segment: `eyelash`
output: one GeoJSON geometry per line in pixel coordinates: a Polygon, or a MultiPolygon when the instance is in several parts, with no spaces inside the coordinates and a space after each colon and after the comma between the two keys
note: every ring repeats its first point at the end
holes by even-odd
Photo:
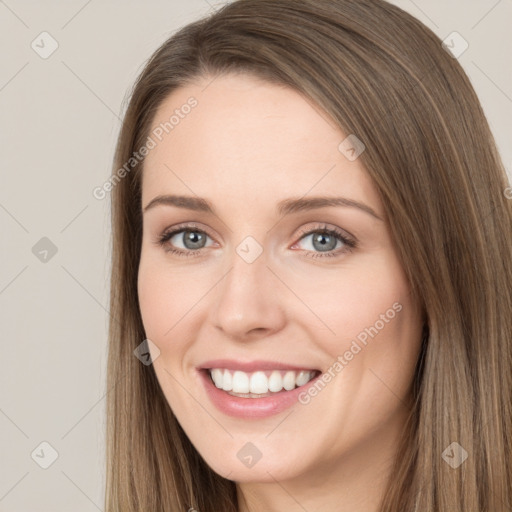
{"type": "MultiPolygon", "coordinates": [[[[308,230],[302,230],[296,243],[311,234],[320,233],[333,236],[343,243],[344,247],[336,250],[332,250],[328,252],[321,252],[307,251],[304,256],[313,258],[334,257],[339,256],[342,254],[351,252],[358,247],[356,240],[348,237],[344,232],[336,228],[330,228],[325,225],[308,230]]],[[[195,232],[210,236],[207,232],[192,224],[187,224],[178,226],[169,231],[166,231],[157,238],[156,242],[159,246],[163,247],[166,252],[180,256],[187,257],[200,256],[204,248],[193,250],[183,250],[170,247],[167,243],[174,235],[186,231],[195,232]]]]}

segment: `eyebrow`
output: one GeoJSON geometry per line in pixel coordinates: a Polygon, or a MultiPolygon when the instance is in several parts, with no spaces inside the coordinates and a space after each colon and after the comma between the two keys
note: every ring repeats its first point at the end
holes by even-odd
{"type": "MultiPolygon", "coordinates": [[[[290,198],[282,200],[278,203],[276,209],[278,214],[282,216],[294,213],[327,207],[350,207],[357,208],[379,220],[384,221],[382,217],[366,204],[351,199],[340,197],[318,196],[317,197],[301,198],[290,198]]],[[[169,195],[159,195],[150,201],[143,209],[144,213],[157,206],[164,205],[171,206],[217,215],[213,206],[210,202],[203,198],[189,196],[169,195]]]]}

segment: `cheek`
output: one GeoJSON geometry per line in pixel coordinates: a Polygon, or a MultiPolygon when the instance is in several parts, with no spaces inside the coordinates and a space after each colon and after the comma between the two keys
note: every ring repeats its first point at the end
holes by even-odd
{"type": "Polygon", "coordinates": [[[172,319],[167,315],[174,309],[175,304],[172,303],[172,296],[160,274],[154,266],[146,265],[141,261],[138,278],[138,291],[139,303],[142,319],[147,337],[156,339],[161,337],[164,332],[171,326],[167,325],[172,319]]]}
{"type": "Polygon", "coordinates": [[[181,417],[194,417],[198,411],[194,409],[194,403],[188,399],[188,395],[182,393],[178,383],[183,381],[182,365],[185,361],[188,347],[195,342],[191,334],[196,331],[190,328],[189,322],[193,316],[194,305],[198,300],[197,296],[201,294],[200,285],[194,280],[190,280],[189,276],[170,268],[154,257],[147,257],[143,255],[139,266],[138,281],[138,294],[140,310],[146,336],[157,346],[160,352],[158,357],[154,359],[153,366],[156,375],[167,401],[175,413],[179,413],[181,417]]]}
{"type": "Polygon", "coordinates": [[[401,267],[393,254],[387,251],[381,253],[359,258],[338,269],[327,270],[320,268],[310,270],[307,276],[289,276],[289,280],[295,279],[295,290],[314,315],[307,315],[308,320],[303,320],[311,326],[316,325],[319,329],[316,336],[311,330],[312,339],[318,339],[320,333],[327,333],[322,337],[327,343],[330,355],[339,354],[339,350],[346,350],[351,340],[358,339],[363,342],[373,334],[381,338],[395,330],[395,335],[407,322],[402,321],[407,317],[410,322],[416,313],[410,305],[409,287],[401,267]]]}
{"type": "Polygon", "coordinates": [[[178,327],[180,321],[190,310],[191,313],[204,291],[196,279],[191,279],[189,273],[165,266],[155,258],[147,258],[143,256],[140,263],[138,277],[138,295],[141,314],[146,334],[150,339],[161,340],[168,339],[178,327]]]}
{"type": "MultiPolygon", "coordinates": [[[[328,354],[327,370],[332,376],[334,384],[330,389],[335,396],[334,402],[345,405],[340,409],[345,416],[355,402],[361,406],[352,410],[354,422],[365,421],[370,429],[374,421],[391,413],[400,402],[395,396],[406,397],[410,385],[419,352],[421,336],[421,311],[412,300],[406,277],[399,262],[391,252],[383,251],[377,256],[366,259],[362,258],[352,265],[344,267],[341,272],[320,273],[310,276],[309,283],[314,282],[314,287],[303,285],[301,291],[311,309],[322,322],[323,326],[312,316],[310,321],[304,321],[302,326],[309,331],[310,337],[324,353],[328,354]]],[[[317,403],[319,415],[323,404],[320,399],[317,403]]]]}
{"type": "Polygon", "coordinates": [[[384,257],[362,273],[353,273],[359,277],[344,281],[350,285],[332,293],[337,305],[329,311],[336,336],[326,349],[334,360],[341,361],[343,378],[338,380],[339,400],[344,401],[348,395],[361,405],[360,412],[370,428],[373,422],[392,412],[402,404],[398,398],[407,396],[419,352],[422,326],[420,308],[412,301],[408,284],[400,266],[394,258],[384,257]]]}

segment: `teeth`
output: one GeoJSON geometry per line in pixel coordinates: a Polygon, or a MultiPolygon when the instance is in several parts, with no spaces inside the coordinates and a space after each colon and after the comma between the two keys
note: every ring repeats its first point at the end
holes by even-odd
{"type": "Polygon", "coordinates": [[[265,374],[261,371],[257,371],[251,375],[249,382],[250,392],[253,393],[262,394],[268,392],[268,380],[265,374]]]}
{"type": "Polygon", "coordinates": [[[278,392],[284,390],[291,390],[296,387],[303,386],[313,378],[317,372],[313,370],[309,371],[281,371],[277,370],[269,371],[258,371],[251,373],[216,368],[208,370],[216,387],[224,390],[233,394],[243,394],[249,397],[249,394],[264,395],[270,392],[278,392]]]}
{"type": "Polygon", "coordinates": [[[277,371],[273,371],[270,376],[268,380],[268,390],[272,392],[276,392],[280,391],[283,387],[282,378],[281,373],[277,371]]]}
{"type": "MultiPolygon", "coordinates": [[[[233,375],[232,384],[232,391],[240,393],[248,393],[250,388],[249,387],[250,383],[248,374],[244,372],[239,371],[235,371],[233,375]]],[[[226,369],[225,372],[229,372],[226,369]]]]}
{"type": "Polygon", "coordinates": [[[226,370],[225,369],[223,373],[222,384],[222,389],[226,391],[231,391],[233,388],[232,380],[232,376],[230,372],[226,370]]]}
{"type": "Polygon", "coordinates": [[[291,371],[288,371],[285,375],[283,379],[283,386],[285,390],[290,390],[295,388],[295,372],[291,371]]]}
{"type": "Polygon", "coordinates": [[[296,378],[296,384],[297,386],[301,386],[307,383],[311,378],[310,372],[304,371],[300,371],[302,372],[299,372],[296,378]]]}
{"type": "Polygon", "coordinates": [[[223,374],[222,370],[218,369],[214,369],[210,371],[211,376],[217,388],[222,388],[223,382],[223,374]]]}

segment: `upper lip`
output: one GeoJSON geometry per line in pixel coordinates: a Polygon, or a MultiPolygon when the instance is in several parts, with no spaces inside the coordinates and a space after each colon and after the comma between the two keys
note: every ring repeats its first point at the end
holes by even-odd
{"type": "Polygon", "coordinates": [[[207,361],[199,365],[198,368],[203,370],[215,368],[232,370],[233,371],[239,370],[248,373],[260,370],[284,370],[299,371],[303,370],[308,371],[317,370],[317,369],[304,365],[295,365],[285,364],[275,361],[263,360],[243,361],[228,359],[217,359],[207,361]]]}

